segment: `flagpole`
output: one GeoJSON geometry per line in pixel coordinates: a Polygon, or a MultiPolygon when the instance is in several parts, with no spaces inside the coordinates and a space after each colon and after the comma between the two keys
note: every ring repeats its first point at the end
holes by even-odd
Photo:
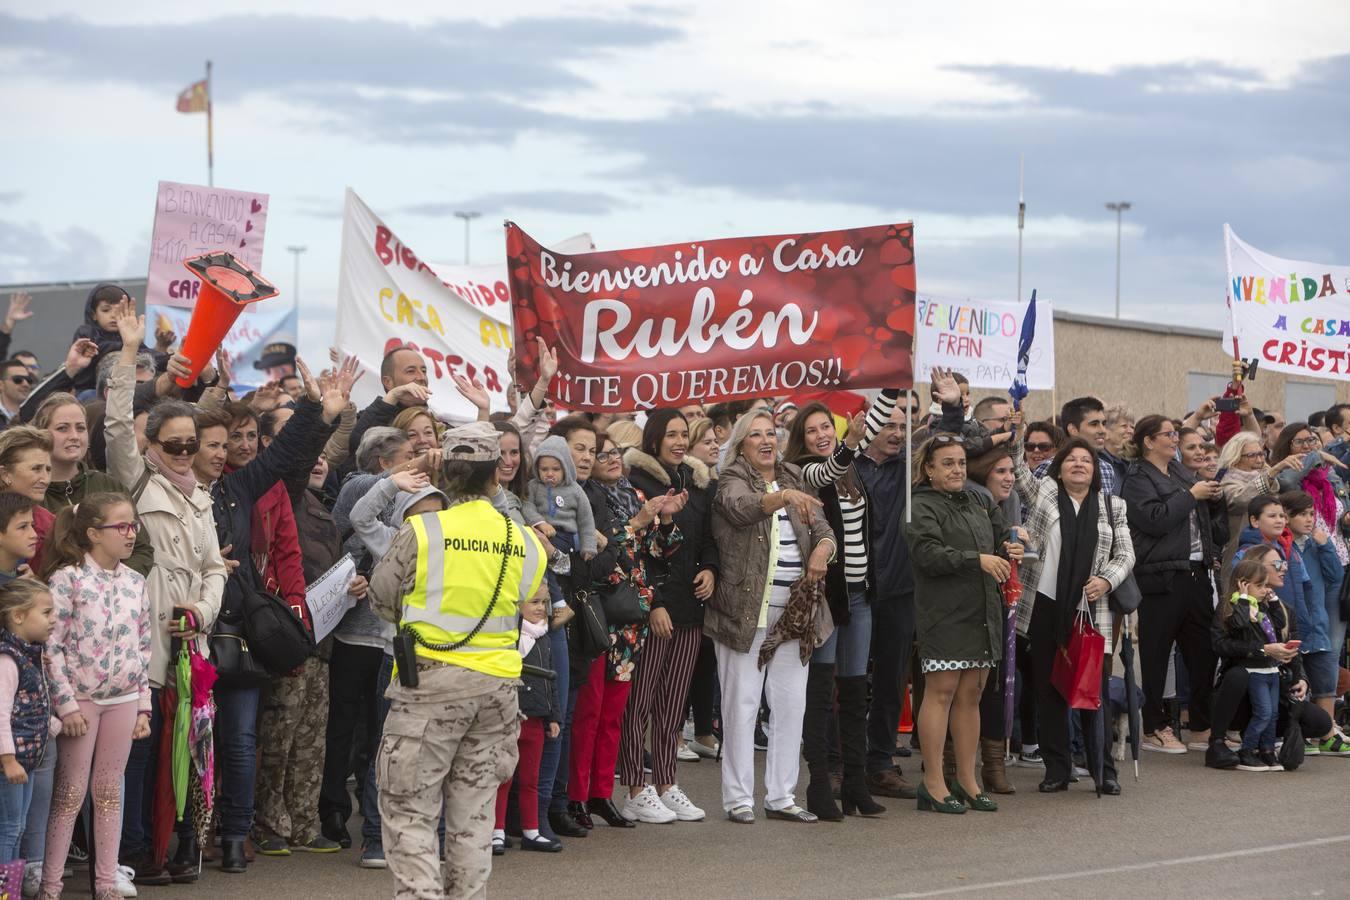
{"type": "Polygon", "coordinates": [[[1023,234],[1025,214],[1024,189],[1024,155],[1019,153],[1019,188],[1018,211],[1018,247],[1017,270],[1017,302],[1021,302],[1023,262],[1022,254],[1023,250],[1023,234]]]}
{"type": "Polygon", "coordinates": [[[206,60],[207,126],[208,164],[208,186],[214,187],[213,144],[213,102],[211,86],[211,73],[212,65],[211,60],[206,60]]]}

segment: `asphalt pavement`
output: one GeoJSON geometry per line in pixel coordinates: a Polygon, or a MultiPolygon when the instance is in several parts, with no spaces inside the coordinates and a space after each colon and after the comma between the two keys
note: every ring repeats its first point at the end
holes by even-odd
{"type": "MultiPolygon", "coordinates": [[[[950,816],[917,812],[914,801],[888,800],[885,817],[808,825],[760,819],[752,826],[731,824],[720,814],[718,764],[710,761],[680,764],[681,786],[710,813],[706,821],[611,830],[600,824],[588,838],[567,841],[564,851],[554,856],[513,851],[495,861],[489,895],[508,898],[561,898],[608,895],[660,898],[856,898],[955,896],[1015,898],[1280,897],[1350,897],[1350,758],[1314,757],[1295,773],[1216,772],[1204,768],[1199,752],[1181,756],[1144,753],[1141,780],[1136,784],[1125,765],[1122,796],[1097,798],[1087,783],[1053,796],[1035,793],[1040,772],[1020,767],[1009,770],[1018,793],[999,799],[1001,811],[950,816]]],[[[227,875],[209,867],[199,885],[139,889],[143,898],[271,898],[388,897],[393,891],[389,873],[358,868],[356,849],[337,854],[258,859],[245,875],[227,875]]],[[[77,877],[65,896],[85,896],[88,887],[77,877]]],[[[901,760],[911,775],[917,774],[918,759],[901,760]]]]}

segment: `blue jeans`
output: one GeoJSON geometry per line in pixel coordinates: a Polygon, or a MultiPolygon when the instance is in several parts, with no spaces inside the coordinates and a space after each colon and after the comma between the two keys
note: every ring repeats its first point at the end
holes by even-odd
{"type": "Polygon", "coordinates": [[[1338,651],[1329,650],[1306,653],[1301,658],[1309,687],[1310,697],[1314,700],[1331,698],[1335,697],[1339,673],[1338,651]]]}
{"type": "Polygon", "coordinates": [[[58,743],[56,737],[50,737],[42,763],[28,775],[32,789],[32,795],[18,857],[28,862],[38,862],[44,858],[47,822],[50,812],[54,782],[54,774],[58,757],[58,743]]]}
{"type": "Polygon", "coordinates": [[[7,779],[0,778],[0,863],[8,863],[20,858],[18,854],[22,836],[25,830],[27,815],[33,798],[34,782],[30,774],[30,778],[26,783],[19,785],[9,783],[7,779]]]}
{"type": "Polygon", "coordinates": [[[1279,700],[1279,675],[1275,673],[1263,673],[1249,672],[1248,692],[1252,710],[1251,719],[1243,735],[1242,750],[1274,750],[1279,700]]]}
{"type": "Polygon", "coordinates": [[[125,773],[123,799],[123,823],[120,856],[121,860],[133,860],[149,854],[151,842],[151,820],[153,805],[153,796],[158,760],[158,749],[163,728],[163,719],[160,706],[161,688],[151,688],[151,733],[149,737],[133,741],[125,773]]]}
{"type": "Polygon", "coordinates": [[[830,637],[814,651],[810,662],[817,664],[832,664],[836,666],[835,677],[840,678],[866,676],[873,625],[872,611],[864,591],[849,594],[849,608],[850,622],[841,626],[836,626],[830,637]]]}
{"type": "Polygon", "coordinates": [[[217,687],[214,692],[217,706],[216,735],[217,765],[221,775],[218,803],[219,833],[222,838],[242,839],[247,837],[253,824],[257,759],[256,754],[257,731],[256,726],[261,690],[217,687]]]}
{"type": "MultiPolygon", "coordinates": [[[[555,738],[546,737],[542,753],[538,785],[540,830],[547,835],[551,835],[548,818],[555,785],[555,779],[558,772],[563,751],[569,739],[569,730],[560,727],[559,737],[555,738]]],[[[565,627],[549,631],[553,670],[556,675],[553,685],[560,709],[569,696],[569,657],[565,627]]]]}
{"type": "MultiPolygon", "coordinates": [[[[378,807],[378,787],[376,775],[376,761],[378,754],[372,754],[361,798],[361,812],[363,817],[362,832],[363,842],[367,845],[382,846],[381,819],[378,807]]],[[[385,690],[393,679],[394,660],[392,655],[385,653],[376,679],[377,719],[378,730],[374,738],[377,747],[392,702],[385,698],[385,690]]]]}
{"type": "MultiPolygon", "coordinates": [[[[378,804],[378,782],[376,774],[377,753],[371,755],[366,777],[361,787],[360,810],[363,820],[361,828],[363,845],[368,846],[382,847],[382,821],[378,804]]],[[[380,745],[384,724],[392,704],[384,695],[393,678],[394,660],[393,655],[385,653],[383,657],[375,685],[377,704],[377,732],[370,738],[376,747],[380,745]]],[[[444,842],[444,817],[442,816],[437,830],[443,847],[444,842]]]]}
{"type": "Polygon", "coordinates": [[[558,759],[550,803],[550,812],[566,812],[568,801],[568,781],[571,727],[579,690],[579,686],[568,683],[565,720],[562,724],[559,739],[555,742],[558,746],[558,759]]]}

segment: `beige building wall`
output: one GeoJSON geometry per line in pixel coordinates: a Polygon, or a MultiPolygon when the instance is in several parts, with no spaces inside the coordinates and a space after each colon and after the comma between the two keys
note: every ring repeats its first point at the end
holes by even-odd
{"type": "MultiPolygon", "coordinates": [[[[1030,419],[1045,419],[1066,400],[1085,395],[1096,395],[1108,405],[1124,402],[1137,417],[1155,412],[1179,417],[1193,409],[1192,395],[1221,393],[1221,382],[1231,377],[1231,351],[1222,347],[1221,332],[1195,328],[1171,327],[1055,311],[1055,391],[1032,391],[1024,406],[1030,419]],[[1206,391],[1202,389],[1208,380],[1215,386],[1206,391]]],[[[1317,403],[1323,410],[1322,397],[1350,404],[1350,381],[1312,379],[1259,370],[1255,380],[1247,384],[1247,394],[1258,409],[1286,411],[1286,405],[1317,403]]],[[[976,388],[973,395],[976,399],[999,391],[976,388]]]]}

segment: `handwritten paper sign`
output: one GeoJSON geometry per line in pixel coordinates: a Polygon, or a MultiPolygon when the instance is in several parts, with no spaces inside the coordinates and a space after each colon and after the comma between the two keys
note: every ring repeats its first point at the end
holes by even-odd
{"type": "MultiPolygon", "coordinates": [[[[952,369],[967,377],[973,388],[1008,388],[1017,372],[1019,343],[1026,304],[1017,302],[942,298],[920,293],[917,297],[917,345],[918,371],[925,377],[933,366],[952,369]]],[[[1031,349],[1028,384],[1031,390],[1051,389],[1055,375],[1052,303],[1042,298],[1039,304],[1036,340],[1031,349]]]]}
{"type": "Polygon", "coordinates": [[[306,593],[306,603],[310,613],[316,643],[322,641],[339,623],[347,611],[355,605],[357,599],[346,593],[356,573],[355,560],[347,553],[331,568],[309,587],[306,593]]]}
{"type": "Polygon", "coordinates": [[[146,296],[147,303],[182,308],[193,308],[201,283],[183,265],[184,260],[215,250],[227,250],[262,273],[264,238],[269,198],[267,194],[161,181],[158,188],[146,296]]]}

